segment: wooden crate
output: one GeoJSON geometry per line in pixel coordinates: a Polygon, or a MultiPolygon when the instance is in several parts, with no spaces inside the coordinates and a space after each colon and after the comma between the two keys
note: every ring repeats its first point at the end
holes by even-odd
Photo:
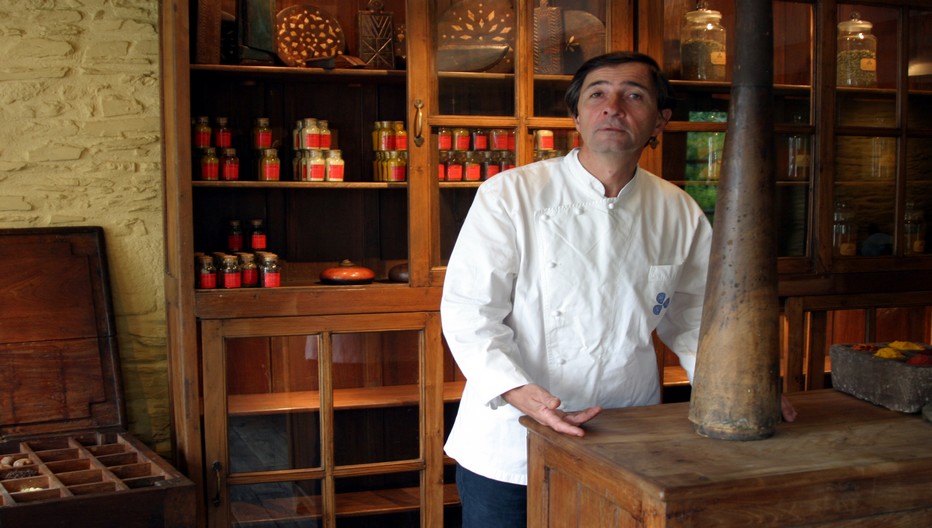
{"type": "Polygon", "coordinates": [[[126,431],[120,369],[102,228],[92,227],[0,230],[0,344],[0,366],[5,378],[0,395],[0,465],[14,466],[0,468],[0,527],[63,526],[126,527],[195,526],[195,484],[126,431]]]}

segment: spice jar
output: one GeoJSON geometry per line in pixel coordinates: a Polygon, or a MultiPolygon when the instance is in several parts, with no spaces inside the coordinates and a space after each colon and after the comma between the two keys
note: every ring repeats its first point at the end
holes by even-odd
{"type": "Polygon", "coordinates": [[[508,149],[508,129],[492,129],[490,132],[490,141],[491,149],[499,151],[508,149]]]}
{"type": "Polygon", "coordinates": [[[217,279],[216,268],[214,264],[213,257],[209,255],[200,255],[198,258],[198,271],[196,275],[196,287],[202,289],[214,289],[217,285],[217,279]]]}
{"type": "Polygon", "coordinates": [[[304,120],[299,118],[296,122],[295,126],[292,130],[292,147],[295,152],[302,150],[302,131],[304,127],[304,120]]]}
{"type": "Polygon", "coordinates": [[[909,255],[924,254],[925,242],[926,230],[923,212],[915,206],[914,202],[911,201],[906,203],[904,222],[904,254],[909,255]]]}
{"type": "Polygon", "coordinates": [[[394,150],[395,139],[394,130],[391,125],[391,121],[379,121],[377,124],[377,128],[375,131],[376,136],[375,150],[382,151],[387,151],[394,150]]]}
{"type": "Polygon", "coordinates": [[[219,158],[216,156],[214,147],[206,147],[202,152],[199,163],[200,169],[200,179],[206,181],[215,181],[219,179],[219,158]]]}
{"type": "Polygon", "coordinates": [[[236,254],[239,260],[241,275],[241,283],[242,287],[255,287],[259,285],[258,272],[258,268],[255,262],[254,254],[241,252],[236,254]]]}
{"type": "Polygon", "coordinates": [[[252,219],[250,222],[250,231],[249,235],[250,249],[254,252],[259,252],[267,249],[267,245],[266,232],[264,227],[264,223],[262,219],[252,219]]]}
{"type": "Polygon", "coordinates": [[[260,280],[260,286],[268,288],[273,287],[279,287],[281,284],[281,270],[278,261],[277,255],[273,253],[261,253],[261,264],[259,276],[260,280]]]}
{"type": "Polygon", "coordinates": [[[318,125],[320,136],[320,149],[330,149],[332,145],[332,135],[330,130],[329,125],[327,120],[318,120],[318,125]]]}
{"type": "Polygon", "coordinates": [[[196,118],[192,134],[194,147],[200,149],[206,148],[211,146],[211,128],[209,124],[209,118],[206,116],[200,116],[196,118]]]}
{"type": "Polygon", "coordinates": [[[454,151],[449,154],[449,156],[446,167],[446,181],[462,181],[464,176],[464,159],[465,157],[463,152],[454,151]]]}
{"type": "Polygon", "coordinates": [[[455,128],[452,133],[453,137],[452,146],[454,151],[466,151],[470,149],[471,135],[469,130],[465,128],[455,128]]]}
{"type": "Polygon", "coordinates": [[[856,256],[857,230],[854,220],[854,212],[845,201],[840,200],[836,202],[833,218],[833,246],[835,255],[844,256],[856,256]]]}
{"type": "Polygon", "coordinates": [[[277,155],[277,149],[270,148],[262,149],[262,154],[258,161],[258,181],[278,181],[280,178],[280,161],[277,155]]]}
{"type": "Polygon", "coordinates": [[[437,163],[438,170],[437,172],[439,181],[443,181],[446,180],[446,170],[447,164],[449,160],[449,151],[440,151],[438,157],[438,165],[437,163]]]}
{"type": "Polygon", "coordinates": [[[332,149],[327,152],[326,163],[325,167],[326,169],[325,179],[328,181],[344,181],[344,160],[342,159],[341,150],[337,149],[332,149]]]}
{"type": "Polygon", "coordinates": [[[555,146],[553,130],[541,129],[535,132],[535,150],[540,151],[548,151],[553,150],[555,146]]]}
{"type": "Polygon", "coordinates": [[[394,150],[389,152],[388,153],[386,181],[396,182],[405,181],[406,179],[406,160],[401,155],[401,151],[394,150]]]}
{"type": "Polygon", "coordinates": [[[722,17],[721,12],[705,8],[705,1],[698,1],[696,10],[687,12],[681,32],[680,48],[682,67],[682,78],[686,80],[724,81],[726,77],[726,32],[720,23],[722,17]]]}
{"type": "Polygon", "coordinates": [[[320,149],[320,130],[317,124],[317,120],[313,118],[304,118],[304,126],[301,133],[300,148],[305,149],[316,150],[320,149]]]}
{"type": "Polygon", "coordinates": [[[232,132],[228,125],[228,118],[224,117],[217,117],[215,121],[216,123],[216,127],[213,132],[214,138],[214,146],[219,149],[228,148],[232,146],[232,132]]]}
{"type": "Polygon", "coordinates": [[[237,255],[224,255],[222,259],[222,265],[219,273],[220,277],[219,283],[222,288],[229,289],[240,288],[242,283],[241,272],[237,255]]]}
{"type": "Polygon", "coordinates": [[[849,20],[838,23],[838,28],[836,66],[836,78],[838,86],[873,87],[877,86],[876,37],[871,34],[872,23],[860,19],[860,14],[854,11],[849,20]]]}
{"type": "Polygon", "coordinates": [[[463,179],[466,181],[478,181],[482,179],[481,172],[482,174],[480,162],[477,157],[478,151],[469,151],[465,153],[465,158],[463,166],[463,179]]]}
{"type": "Polygon", "coordinates": [[[272,134],[268,118],[261,117],[256,119],[256,123],[253,129],[252,135],[253,143],[253,148],[257,150],[267,149],[272,147],[272,134]]]}
{"type": "Polygon", "coordinates": [[[243,250],[243,232],[240,220],[230,220],[227,237],[227,248],[232,254],[243,250]]]}
{"type": "Polygon", "coordinates": [[[495,152],[491,151],[487,151],[482,153],[483,154],[481,163],[482,167],[482,174],[481,178],[484,180],[494,176],[500,172],[500,167],[499,163],[496,159],[495,152]]]}
{"type": "Polygon", "coordinates": [[[408,135],[406,130],[402,121],[394,121],[392,125],[393,129],[392,133],[393,135],[393,142],[394,150],[407,150],[408,146],[408,135]]]}
{"type": "Polygon", "coordinates": [[[441,151],[448,151],[453,149],[453,136],[452,129],[446,127],[442,127],[438,129],[438,149],[441,151]]]}
{"type": "Polygon", "coordinates": [[[220,179],[226,181],[235,181],[239,179],[239,161],[234,148],[224,148],[219,161],[220,163],[220,179]]]}
{"type": "Polygon", "coordinates": [[[489,131],[485,129],[474,129],[472,132],[472,142],[473,150],[480,151],[489,149],[489,131]]]}
{"type": "Polygon", "coordinates": [[[325,181],[325,161],[320,150],[309,150],[304,161],[307,165],[307,169],[308,181],[325,181]]]}

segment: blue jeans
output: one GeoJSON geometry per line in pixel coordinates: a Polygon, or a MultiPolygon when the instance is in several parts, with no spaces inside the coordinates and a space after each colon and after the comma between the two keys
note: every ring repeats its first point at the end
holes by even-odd
{"type": "Polygon", "coordinates": [[[456,481],[462,507],[462,528],[525,528],[527,524],[527,487],[493,480],[474,473],[457,464],[456,473],[456,481]]]}

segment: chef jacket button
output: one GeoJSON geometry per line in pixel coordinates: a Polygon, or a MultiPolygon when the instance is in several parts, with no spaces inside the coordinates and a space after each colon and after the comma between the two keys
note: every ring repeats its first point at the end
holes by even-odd
{"type": "Polygon", "coordinates": [[[558,362],[560,365],[564,365],[566,363],[566,359],[564,358],[560,358],[558,361],[558,362]]]}
{"type": "Polygon", "coordinates": [[[541,220],[546,221],[550,219],[550,215],[548,214],[542,214],[541,216],[541,220]]]}
{"type": "Polygon", "coordinates": [[[552,316],[556,318],[558,318],[562,316],[562,312],[559,310],[553,310],[552,312],[552,316]]]}
{"type": "Polygon", "coordinates": [[[608,209],[614,209],[615,205],[614,202],[611,202],[607,204],[608,209]]]}
{"type": "Polygon", "coordinates": [[[584,209],[580,208],[577,208],[575,211],[576,214],[579,215],[580,215],[584,213],[584,209]]]}
{"type": "Polygon", "coordinates": [[[556,268],[558,264],[557,263],[557,262],[552,261],[547,265],[551,268],[556,268]]]}

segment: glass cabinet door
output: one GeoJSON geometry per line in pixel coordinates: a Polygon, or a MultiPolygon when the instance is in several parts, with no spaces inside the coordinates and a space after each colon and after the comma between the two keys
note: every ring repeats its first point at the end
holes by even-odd
{"type": "Polygon", "coordinates": [[[841,268],[870,264],[864,257],[897,256],[915,257],[926,254],[926,220],[932,211],[932,163],[928,160],[930,123],[930,93],[932,73],[929,69],[932,21],[929,10],[910,9],[904,6],[879,6],[840,2],[836,9],[835,57],[836,63],[835,159],[833,189],[832,254],[841,268]]]}
{"type": "MultiPolygon", "coordinates": [[[[437,180],[437,211],[439,228],[431,260],[432,267],[445,266],[479,184],[504,170],[534,161],[564,154],[579,143],[563,101],[565,91],[575,70],[586,60],[608,49],[610,14],[620,9],[613,2],[584,0],[433,0],[430,5],[429,41],[435,43],[432,64],[437,79],[427,123],[430,130],[431,176],[437,180]]],[[[627,30],[615,28],[620,34],[627,30]]]]}
{"type": "Polygon", "coordinates": [[[932,218],[932,160],[929,155],[932,150],[932,139],[928,136],[932,126],[932,9],[910,9],[908,17],[908,61],[907,65],[908,95],[906,161],[906,183],[903,222],[902,254],[909,256],[919,256],[927,254],[930,250],[928,225],[932,218]],[[919,135],[924,131],[924,136],[919,135]]]}
{"type": "Polygon", "coordinates": [[[215,526],[419,526],[422,503],[421,480],[425,466],[420,425],[424,415],[421,367],[429,317],[423,314],[343,317],[285,318],[281,320],[243,319],[223,322],[203,321],[204,341],[205,409],[225,409],[225,413],[208,412],[205,419],[212,500],[211,524],[215,526]]]}
{"type": "MultiPolygon", "coordinates": [[[[677,102],[672,119],[661,137],[662,161],[659,174],[683,187],[697,202],[713,222],[730,102],[730,82],[735,50],[735,3],[731,0],[678,0],[663,3],[662,35],[663,39],[661,65],[671,82],[677,102]]],[[[773,3],[774,29],[774,80],[775,164],[778,254],[782,257],[805,257],[808,253],[814,163],[813,142],[814,125],[811,106],[813,55],[813,7],[805,3],[777,1],[773,3]]],[[[782,268],[805,267],[805,263],[781,262],[782,268]]]]}

